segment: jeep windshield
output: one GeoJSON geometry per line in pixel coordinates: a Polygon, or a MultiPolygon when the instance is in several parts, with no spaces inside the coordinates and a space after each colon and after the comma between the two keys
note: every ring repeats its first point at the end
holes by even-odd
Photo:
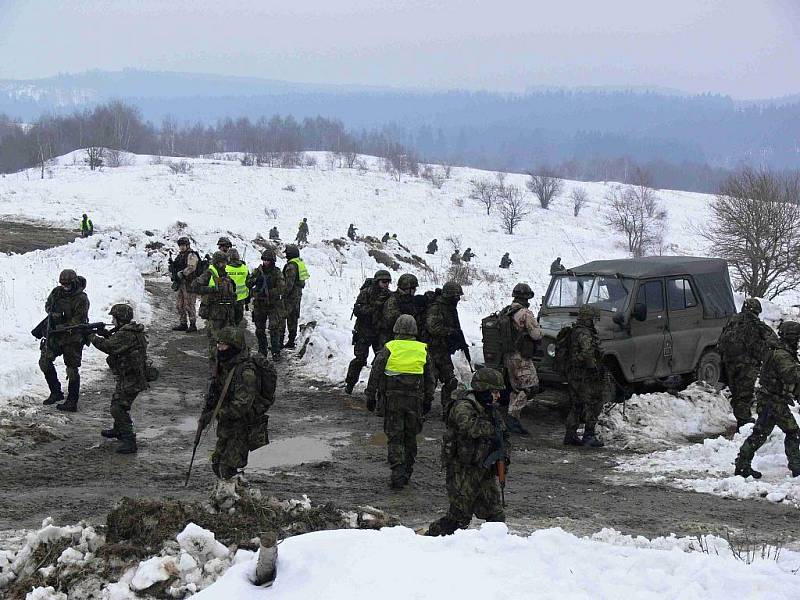
{"type": "Polygon", "coordinates": [[[555,277],[551,286],[545,303],[548,308],[572,308],[587,304],[601,310],[613,312],[620,312],[625,310],[634,283],[634,279],[609,276],[591,275],[563,275],[555,277]]]}

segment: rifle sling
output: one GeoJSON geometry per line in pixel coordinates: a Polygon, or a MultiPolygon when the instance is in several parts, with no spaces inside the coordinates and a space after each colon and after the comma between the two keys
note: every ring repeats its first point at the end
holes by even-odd
{"type": "Polygon", "coordinates": [[[226,378],[218,400],[211,418],[211,423],[215,420],[221,407],[222,402],[227,394],[233,376],[235,372],[236,368],[234,366],[226,378]]]}

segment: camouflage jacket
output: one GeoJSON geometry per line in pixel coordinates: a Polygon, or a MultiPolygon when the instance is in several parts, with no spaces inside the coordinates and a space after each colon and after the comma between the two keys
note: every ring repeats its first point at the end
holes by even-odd
{"type": "Polygon", "coordinates": [[[453,393],[454,399],[447,413],[446,423],[447,427],[443,442],[443,457],[445,461],[451,461],[470,466],[484,468],[484,461],[497,448],[498,428],[503,441],[506,456],[508,456],[508,434],[502,419],[497,414],[497,409],[484,407],[477,399],[472,391],[460,389],[453,393]]]}
{"type": "Polygon", "coordinates": [[[601,366],[602,353],[600,349],[599,338],[596,329],[592,326],[577,323],[571,327],[569,353],[567,359],[567,373],[579,376],[585,376],[597,372],[601,366]]]}
{"type": "Polygon", "coordinates": [[[724,327],[719,340],[718,347],[723,358],[727,362],[754,364],[760,364],[766,349],[765,343],[767,339],[776,337],[774,331],[756,315],[748,310],[731,316],[724,327]]]}
{"type": "Polygon", "coordinates": [[[384,347],[376,355],[372,365],[370,375],[366,389],[366,397],[373,397],[381,396],[385,398],[392,396],[405,396],[416,397],[420,403],[419,410],[422,410],[422,403],[432,403],[436,384],[433,372],[433,366],[430,355],[428,353],[423,375],[404,374],[390,376],[386,374],[386,366],[390,356],[388,348],[384,347]]]}
{"type": "Polygon", "coordinates": [[[247,286],[251,291],[252,296],[254,303],[267,309],[278,309],[283,307],[283,296],[285,292],[285,284],[283,274],[279,268],[275,267],[267,270],[261,265],[252,271],[247,278],[247,286]]]}
{"type": "Polygon", "coordinates": [[[450,303],[446,298],[439,296],[431,305],[426,316],[426,327],[430,340],[429,346],[432,353],[447,354],[452,354],[458,349],[463,333],[460,327],[456,304],[450,303]]]}
{"type": "MultiPolygon", "coordinates": [[[[402,315],[412,315],[417,321],[419,317],[418,305],[415,300],[415,296],[411,294],[405,294],[398,291],[389,294],[388,298],[382,306],[382,313],[380,317],[379,330],[379,334],[387,340],[392,339],[394,325],[397,319],[402,315]]],[[[417,323],[419,330],[421,325],[417,323]]]]}
{"type": "Polygon", "coordinates": [[[200,311],[202,318],[216,320],[228,320],[233,306],[236,301],[236,285],[223,269],[215,277],[210,267],[193,281],[191,285],[191,291],[201,295],[201,307],[200,311]],[[214,285],[211,285],[213,279],[214,285]]]}
{"type": "Polygon", "coordinates": [[[798,362],[796,349],[792,350],[789,346],[782,342],[766,354],[765,359],[761,369],[759,378],[761,390],[788,403],[790,401],[788,396],[796,394],[800,387],[800,363],[798,362]]]}
{"type": "Polygon", "coordinates": [[[295,263],[287,261],[283,268],[283,276],[285,289],[283,297],[287,304],[298,303],[302,296],[302,292],[304,285],[300,280],[298,267],[295,263]]]}
{"type": "Polygon", "coordinates": [[[104,338],[97,336],[93,338],[92,343],[97,349],[109,355],[107,361],[112,373],[119,377],[146,385],[146,377],[145,372],[147,361],[147,340],[144,326],[135,322],[131,322],[112,332],[109,338],[104,338]]]}
{"type": "Polygon", "coordinates": [[[355,329],[359,337],[366,339],[372,339],[379,335],[384,305],[390,296],[389,292],[380,288],[374,281],[371,285],[361,290],[359,293],[353,308],[353,314],[356,318],[355,329]]]}
{"type": "MultiPolygon", "coordinates": [[[[50,318],[49,329],[56,329],[88,322],[88,315],[90,304],[88,297],[84,291],[86,286],[86,278],[79,276],[74,290],[68,292],[59,286],[52,290],[45,301],[45,310],[50,318]]],[[[83,337],[80,332],[71,332],[73,333],[48,334],[48,343],[57,346],[82,343],[83,337]]]]}

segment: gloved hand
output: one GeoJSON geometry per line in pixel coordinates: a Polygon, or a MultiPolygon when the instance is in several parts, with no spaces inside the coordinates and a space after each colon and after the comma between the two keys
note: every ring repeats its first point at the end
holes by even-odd
{"type": "Polygon", "coordinates": [[[373,395],[368,395],[366,401],[366,405],[367,409],[371,412],[374,412],[376,408],[376,397],[373,395]]]}
{"type": "Polygon", "coordinates": [[[425,399],[423,403],[423,416],[427,415],[431,410],[432,406],[432,402],[431,399],[425,399]]]}

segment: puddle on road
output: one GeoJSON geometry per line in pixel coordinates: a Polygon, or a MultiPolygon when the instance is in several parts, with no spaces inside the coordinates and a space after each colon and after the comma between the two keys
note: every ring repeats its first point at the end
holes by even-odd
{"type": "Polygon", "coordinates": [[[147,440],[157,438],[169,430],[176,430],[182,432],[195,432],[197,427],[197,417],[183,417],[185,418],[175,420],[164,426],[151,426],[141,431],[136,432],[137,437],[147,440]]]}
{"type": "Polygon", "coordinates": [[[318,462],[330,460],[336,447],[347,443],[344,439],[350,434],[338,434],[334,436],[323,437],[299,436],[275,441],[249,454],[247,469],[253,471],[265,471],[278,467],[298,465],[305,463],[318,462]]]}

